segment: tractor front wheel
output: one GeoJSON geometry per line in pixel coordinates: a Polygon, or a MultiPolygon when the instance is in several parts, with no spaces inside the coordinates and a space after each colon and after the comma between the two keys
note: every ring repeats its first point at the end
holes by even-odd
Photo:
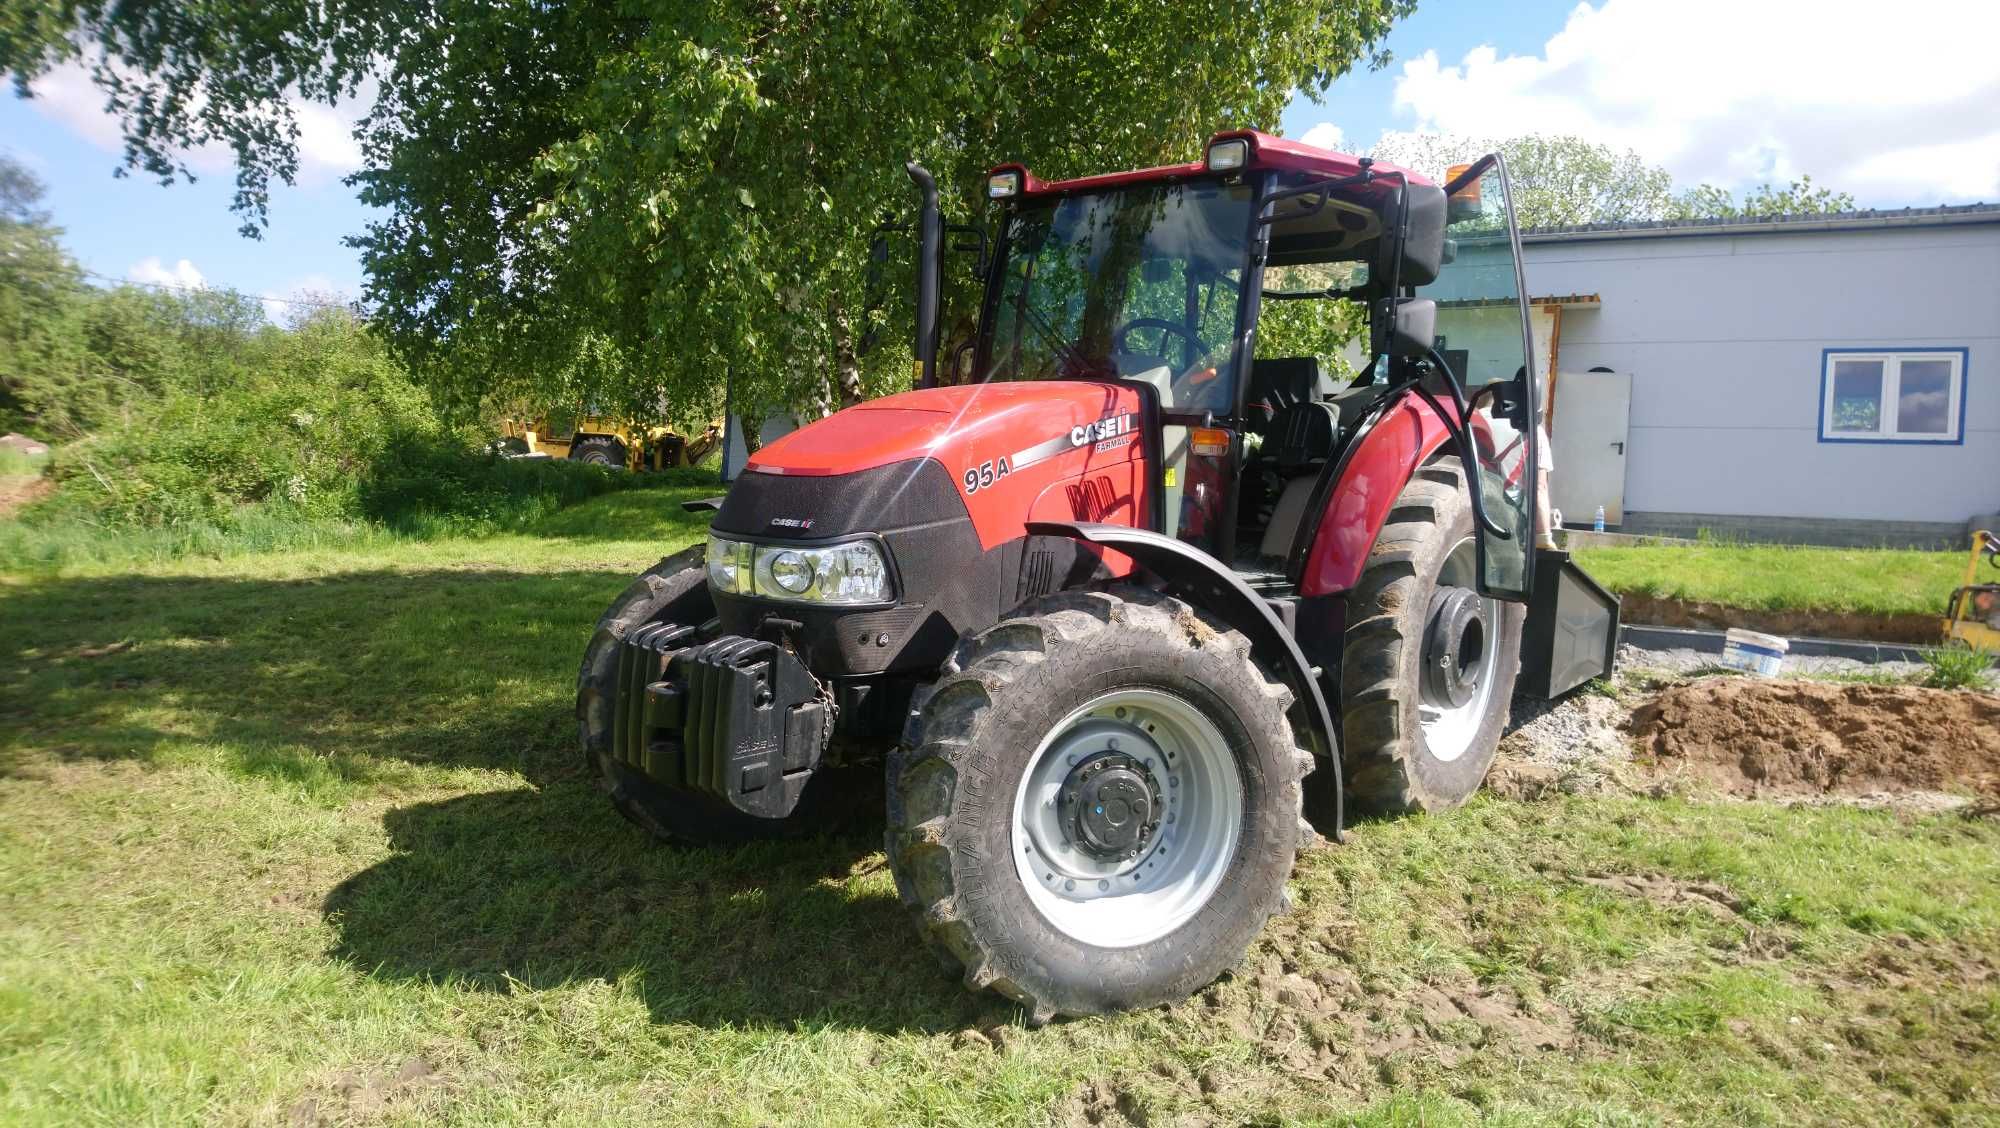
{"type": "Polygon", "coordinates": [[[1357,806],[1383,813],[1450,810],[1467,801],[1484,781],[1505,726],[1519,666],[1523,608],[1479,595],[1474,519],[1464,480],[1455,461],[1440,460],[1421,466],[1403,488],[1374,544],[1366,569],[1347,600],[1347,627],[1342,661],[1343,751],[1347,793],[1357,806]]]}
{"type": "Polygon", "coordinates": [[[1246,638],[1178,601],[1136,588],[1050,595],[966,641],[918,709],[890,766],[887,853],[899,890],[925,935],[974,989],[991,988],[1023,1004],[1032,1021],[1137,1008],[1181,999],[1238,962],[1266,919],[1280,908],[1296,852],[1312,833],[1301,817],[1301,777],[1313,766],[1286,719],[1291,693],[1256,666],[1246,638]]]}

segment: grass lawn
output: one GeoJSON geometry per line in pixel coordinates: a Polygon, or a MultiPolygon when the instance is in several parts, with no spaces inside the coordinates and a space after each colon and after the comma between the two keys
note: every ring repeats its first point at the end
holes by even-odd
{"type": "Polygon", "coordinates": [[[881,860],[879,815],[840,836],[778,846],[695,852],[654,846],[613,814],[580,766],[570,705],[578,653],[597,614],[634,572],[698,534],[677,490],[613,494],[560,514],[531,537],[363,544],[172,563],[0,576],[0,1122],[11,1124],[254,1122],[803,1124],[1220,1123],[1992,1123],[2000,1075],[2000,822],[1755,804],[1572,798],[1529,804],[1485,798],[1449,817],[1370,823],[1301,859],[1292,914],[1269,928],[1240,973],[1172,1009],[1025,1030],[1011,1005],[962,991],[917,945],[881,860]]]}
{"type": "Polygon", "coordinates": [[[1853,612],[1888,615],[1941,615],[1946,599],[1962,580],[1968,553],[1753,545],[1654,545],[1650,546],[1582,548],[1574,558],[1601,583],[1615,592],[1714,603],[1755,610],[1853,612]]]}

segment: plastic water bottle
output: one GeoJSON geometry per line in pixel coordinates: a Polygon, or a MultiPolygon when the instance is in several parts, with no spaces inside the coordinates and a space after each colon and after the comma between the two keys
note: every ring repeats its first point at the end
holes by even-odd
{"type": "Polygon", "coordinates": [[[1605,533],[1605,520],[1606,516],[1604,506],[1599,505],[1596,510],[1593,525],[1593,530],[1598,533],[1605,533]]]}

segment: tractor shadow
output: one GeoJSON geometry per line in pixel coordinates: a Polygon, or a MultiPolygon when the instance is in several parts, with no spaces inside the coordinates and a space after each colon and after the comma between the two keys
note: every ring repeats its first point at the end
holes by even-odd
{"type": "Polygon", "coordinates": [[[384,818],[393,854],[340,884],[323,903],[338,936],[334,954],[375,975],[510,993],[605,980],[643,999],[653,1022],[735,1027],[843,1026],[887,1033],[950,1031],[973,1025],[995,1005],[967,994],[920,944],[898,901],[882,856],[880,805],[858,797],[853,815],[824,836],[726,849],[687,849],[658,845],[614,814],[596,788],[578,780],[551,787],[484,793],[399,808],[384,818]]]}
{"type": "Polygon", "coordinates": [[[850,799],[820,837],[712,851],[663,847],[615,814],[580,757],[572,708],[577,654],[602,609],[631,579],[624,571],[525,572],[397,569],[288,580],[159,576],[23,577],[0,592],[0,777],[44,779],[55,765],[93,761],[175,765],[190,754],[253,787],[270,787],[322,805],[381,813],[389,854],[332,886],[298,891],[321,902],[335,935],[331,953],[374,976],[510,993],[602,979],[637,994],[657,1022],[709,1025],[837,1025],[896,1031],[961,1029],[998,1005],[968,996],[920,945],[883,866],[881,772],[860,766],[837,793],[850,799]],[[474,790],[438,801],[410,802],[398,796],[474,790]]]}

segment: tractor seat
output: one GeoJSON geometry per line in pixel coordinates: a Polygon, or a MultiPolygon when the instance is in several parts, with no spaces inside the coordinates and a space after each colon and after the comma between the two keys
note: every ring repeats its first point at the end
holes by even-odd
{"type": "Polygon", "coordinates": [[[1341,421],[1338,406],[1324,401],[1314,400],[1290,405],[1278,412],[1266,431],[1262,451],[1265,460],[1272,469],[1287,477],[1317,470],[1333,452],[1341,421]]]}
{"type": "Polygon", "coordinates": [[[1319,401],[1332,388],[1316,357],[1290,357],[1286,358],[1259,358],[1252,361],[1248,392],[1246,396],[1246,429],[1268,437],[1273,433],[1273,423],[1291,406],[1319,401]]]}

